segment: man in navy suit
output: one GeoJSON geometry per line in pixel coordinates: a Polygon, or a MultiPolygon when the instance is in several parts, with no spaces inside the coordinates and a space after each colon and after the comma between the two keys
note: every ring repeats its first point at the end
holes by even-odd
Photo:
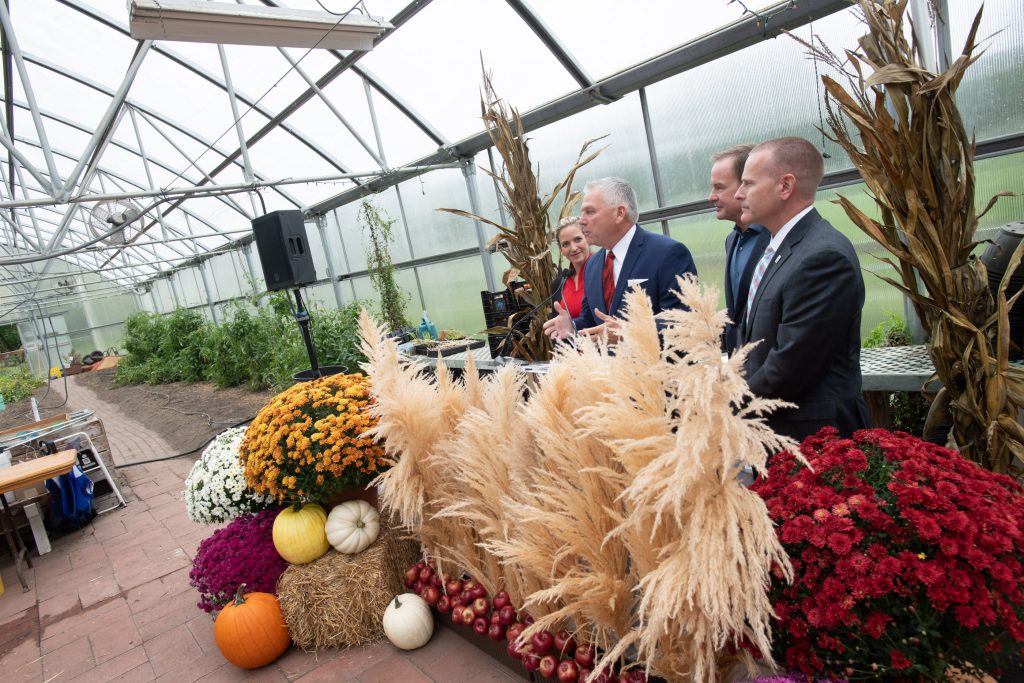
{"type": "Polygon", "coordinates": [[[775,412],[768,417],[768,424],[778,433],[800,440],[827,425],[836,426],[844,436],[867,426],[867,408],[861,394],[860,327],[865,291],[858,258],[851,241],[822,218],[813,207],[816,190],[824,174],[821,153],[806,139],[789,137],[766,141],[755,147],[748,156],[737,197],[742,205],[741,221],[764,225],[772,236],[751,280],[745,314],[740,322],[739,345],[758,341],[744,362],[749,386],[754,395],[793,402],[797,407],[775,412]]]}
{"type": "Polygon", "coordinates": [[[645,291],[651,300],[655,314],[665,309],[680,308],[682,304],[672,290],[678,288],[676,276],[697,272],[690,252],[683,244],[663,235],[647,231],[636,225],[638,211],[635,193],[627,181],[609,176],[586,184],[580,214],[580,226],[589,243],[603,248],[588,260],[584,270],[584,295],[580,316],[572,320],[557,302],[556,316],[544,324],[544,332],[554,339],[564,339],[576,332],[589,335],[605,335],[611,344],[617,340],[618,323],[614,318],[620,310],[625,290],[635,286],[645,291]]]}
{"type": "Polygon", "coordinates": [[[739,322],[744,314],[749,285],[754,269],[771,237],[767,229],[759,224],[748,225],[741,220],[741,205],[734,195],[739,188],[744,166],[753,144],[740,144],[712,155],[711,192],[708,198],[716,210],[716,219],[733,222],[734,226],[725,240],[725,299],[730,322],[726,326],[723,338],[723,350],[731,356],[737,346],[737,331],[739,322]]]}

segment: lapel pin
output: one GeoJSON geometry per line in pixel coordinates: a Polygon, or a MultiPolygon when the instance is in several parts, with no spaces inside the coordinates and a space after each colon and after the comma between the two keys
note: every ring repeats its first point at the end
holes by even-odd
{"type": "Polygon", "coordinates": [[[774,263],[778,263],[781,257],[780,255],[777,255],[774,260],[774,263]]]}

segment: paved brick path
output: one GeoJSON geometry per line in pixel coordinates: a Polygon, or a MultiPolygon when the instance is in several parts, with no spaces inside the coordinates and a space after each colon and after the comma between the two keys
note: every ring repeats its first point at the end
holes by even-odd
{"type": "Polygon", "coordinates": [[[308,653],[294,647],[275,663],[258,671],[243,671],[226,662],[214,645],[211,618],[196,607],[198,595],[188,582],[188,571],[199,542],[214,530],[190,522],[178,495],[194,460],[186,458],[123,468],[130,463],[172,453],[164,440],[114,406],[101,401],[72,377],[69,381],[69,407],[93,409],[104,423],[115,461],[128,482],[127,507],[98,516],[89,527],[52,541],[53,550],[42,558],[33,554],[34,569],[28,571],[30,590],[23,594],[5,545],[0,549],[0,572],[6,591],[0,597],[0,669],[4,683],[23,681],[88,683],[94,681],[232,681],[245,678],[263,681],[340,681],[422,683],[431,681],[450,682],[510,683],[517,676],[445,628],[438,628],[428,646],[412,652],[401,652],[385,642],[351,649],[308,653]]]}

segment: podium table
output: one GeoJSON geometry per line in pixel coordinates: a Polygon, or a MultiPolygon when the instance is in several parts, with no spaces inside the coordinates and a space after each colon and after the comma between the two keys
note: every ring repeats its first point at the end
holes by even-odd
{"type": "Polygon", "coordinates": [[[32,567],[27,547],[15,528],[13,512],[6,499],[4,493],[31,486],[57,476],[70,472],[76,462],[77,454],[75,450],[69,449],[50,455],[40,457],[0,469],[0,502],[2,506],[0,521],[6,541],[14,559],[16,573],[24,591],[28,592],[29,586],[23,574],[22,561],[32,567]]]}

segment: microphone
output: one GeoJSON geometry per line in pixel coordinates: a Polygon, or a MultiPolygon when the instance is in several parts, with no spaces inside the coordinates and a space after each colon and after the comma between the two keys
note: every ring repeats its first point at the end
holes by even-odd
{"type": "Polygon", "coordinates": [[[556,286],[548,297],[521,316],[510,325],[508,331],[503,337],[498,347],[503,350],[513,333],[518,333],[521,339],[525,334],[522,324],[527,323],[527,330],[529,323],[537,312],[543,307],[549,304],[557,298],[561,297],[565,282],[572,274],[568,268],[562,270],[556,282],[556,286]]]}

